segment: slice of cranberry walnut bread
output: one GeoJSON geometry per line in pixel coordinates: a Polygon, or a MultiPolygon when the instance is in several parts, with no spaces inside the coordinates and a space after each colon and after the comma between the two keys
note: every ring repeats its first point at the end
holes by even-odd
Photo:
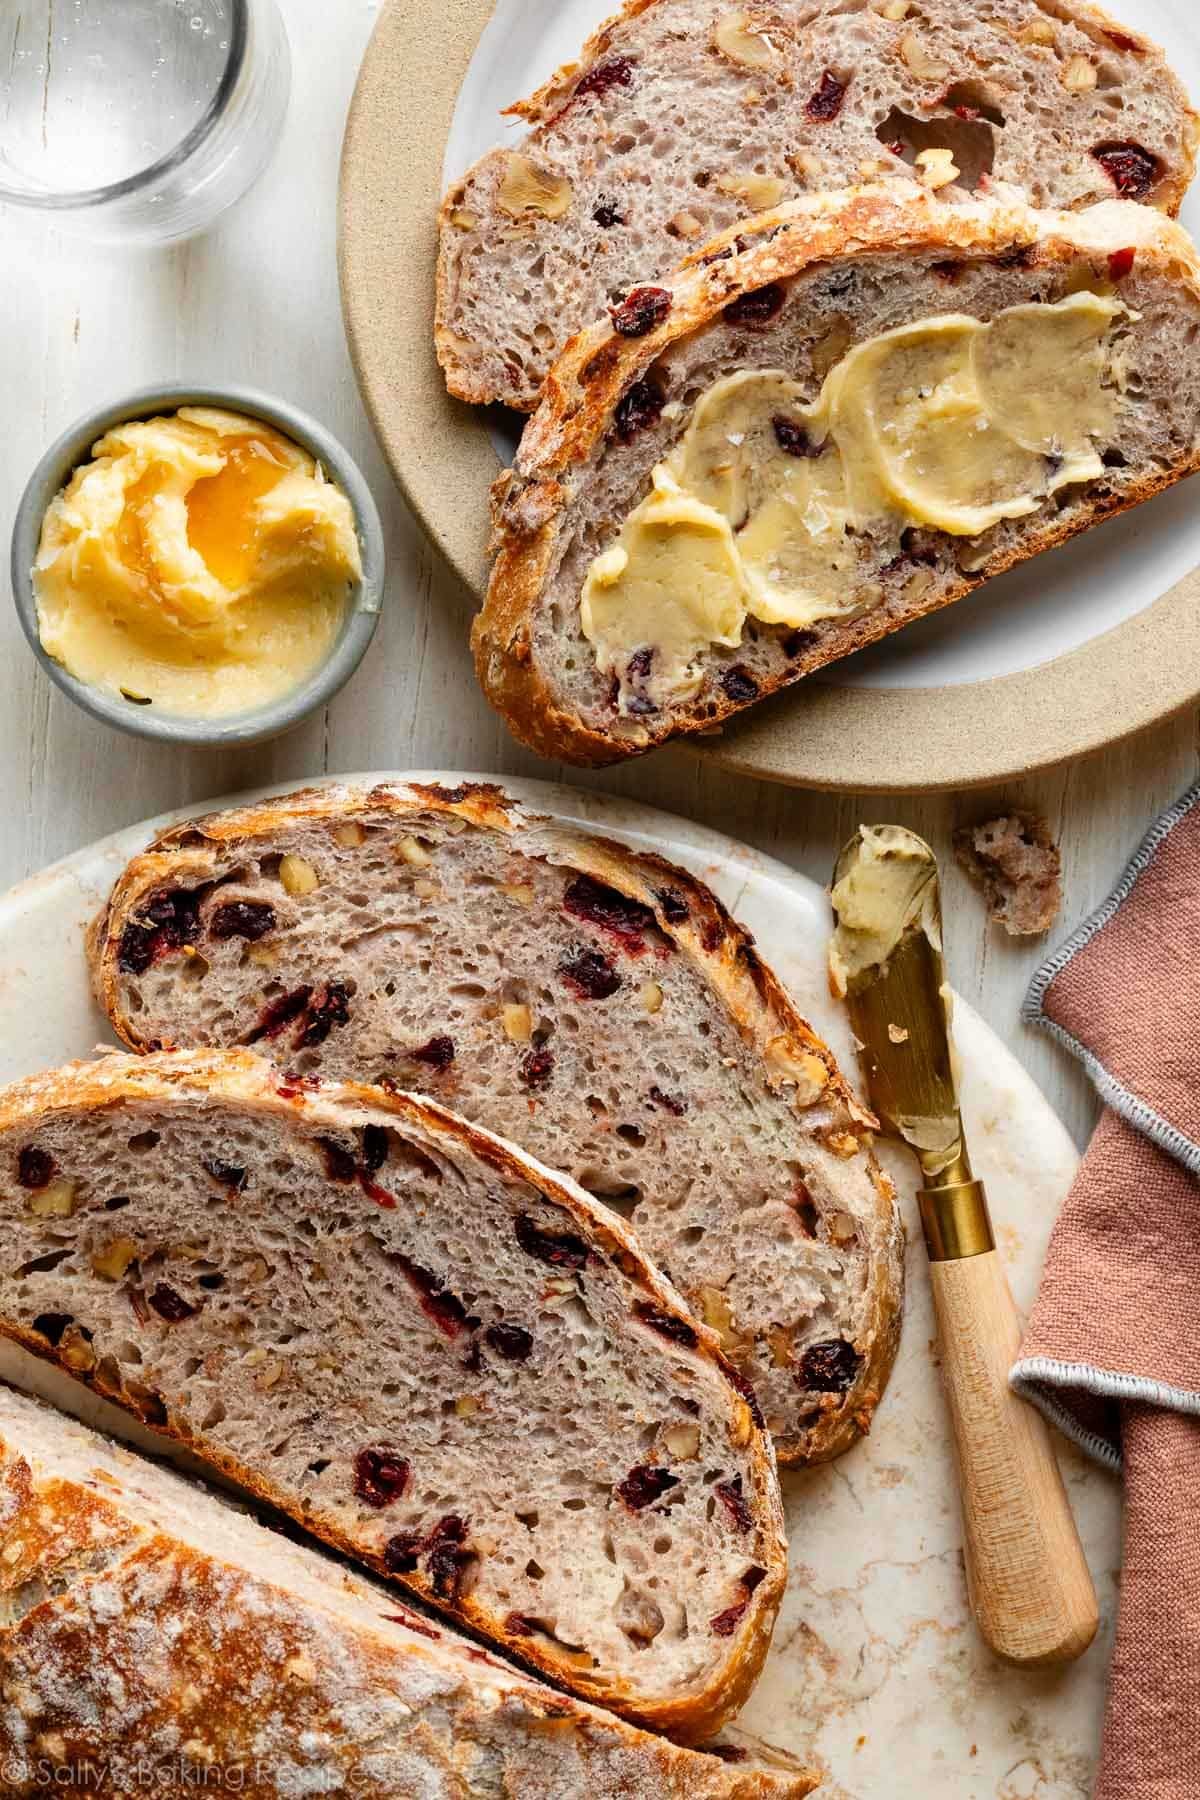
{"type": "Polygon", "coordinates": [[[6,1388],[0,1388],[0,1747],[6,1800],[34,1800],[54,1763],[62,1769],[104,1768],[107,1792],[139,1794],[154,1768],[191,1772],[199,1790],[219,1771],[222,1789],[270,1800],[295,1800],[296,1795],[459,1796],[459,1800],[625,1800],[631,1792],[661,1800],[799,1800],[818,1784],[814,1771],[738,1732],[702,1751],[686,1750],[555,1692],[396,1601],[395,1595],[310,1548],[269,1531],[216,1495],[6,1388]]]}
{"type": "Polygon", "coordinates": [[[519,1142],[623,1213],[754,1385],[783,1461],[818,1459],[844,1450],[867,1425],[889,1374],[900,1324],[901,1260],[895,1197],[871,1155],[865,1121],[830,1056],[712,893],[677,867],[527,813],[494,786],[424,784],[357,790],[333,786],[179,826],[127,867],[92,933],[90,951],[97,995],[117,1030],[134,1049],[252,1043],[292,1069],[393,1080],[429,1093],[519,1142]]]}
{"type": "Polygon", "coordinates": [[[715,246],[659,288],[639,290],[613,318],[576,336],[554,368],[510,472],[495,485],[495,569],[472,636],[481,684],[521,740],[545,756],[598,765],[648,751],[675,734],[696,733],[967,594],[981,583],[1157,493],[1200,467],[1200,386],[1191,347],[1200,330],[1200,267],[1187,234],[1152,208],[1115,201],[1082,213],[1036,213],[1018,203],[943,204],[914,186],[891,183],[786,205],[715,246]]]}
{"type": "Polygon", "coordinates": [[[31,1800],[47,1791],[48,1770],[77,1771],[78,1791],[91,1791],[83,1771],[103,1769],[106,1792],[132,1795],[177,1770],[179,1787],[204,1791],[219,1773],[221,1789],[265,1800],[294,1800],[300,1794],[353,1795],[376,1800],[452,1794],[462,1800],[627,1800],[632,1792],[674,1800],[802,1800],[819,1778],[793,1759],[737,1733],[700,1751],[681,1748],[550,1689],[397,1602],[395,1595],[314,1550],[265,1529],[227,1501],[7,1388],[0,1387],[0,1752],[6,1800],[31,1800]]]}
{"type": "Polygon", "coordinates": [[[765,1654],[784,1582],[786,1553],[772,1447],[746,1385],[618,1219],[512,1146],[419,1097],[286,1076],[248,1051],[105,1058],[24,1081],[0,1093],[0,1228],[10,1251],[0,1281],[0,1331],[180,1440],[212,1467],[578,1694],[684,1738],[709,1735],[744,1702],[765,1654]]]}
{"type": "Polygon", "coordinates": [[[1138,33],[1073,0],[752,0],[630,0],[543,89],[513,109],[534,127],[524,143],[487,154],[448,192],[441,215],[436,348],[453,394],[531,410],[548,368],[567,340],[635,286],[661,279],[695,245],[779,203],[879,176],[909,177],[916,169],[957,197],[1007,184],[1041,207],[1074,209],[1123,195],[1176,213],[1195,170],[1196,118],[1160,51],[1138,33]]]}

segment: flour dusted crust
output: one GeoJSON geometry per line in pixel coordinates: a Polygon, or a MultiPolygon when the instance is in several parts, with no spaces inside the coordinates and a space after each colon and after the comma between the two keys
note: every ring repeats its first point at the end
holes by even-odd
{"type": "MultiPolygon", "coordinates": [[[[590,485],[603,469],[607,485],[595,542],[610,541],[620,517],[643,497],[647,476],[630,477],[630,493],[616,498],[621,479],[607,465],[638,446],[618,443],[614,423],[618,402],[656,366],[703,353],[709,378],[761,362],[721,315],[732,301],[767,286],[857,269],[879,284],[911,285],[910,319],[955,309],[954,289],[938,278],[937,269],[999,269],[1016,304],[1038,293],[1067,291],[1074,271],[1090,264],[1101,281],[1117,270],[1116,291],[1136,306],[1143,288],[1172,309],[1181,347],[1200,318],[1200,268],[1192,242],[1180,228],[1150,208],[1115,201],[1077,213],[1037,213],[1016,199],[947,205],[912,185],[891,182],[787,204],[717,238],[662,284],[672,297],[665,319],[643,337],[622,337],[607,320],[577,335],[548,374],[539,408],[525,429],[514,465],[493,487],[493,574],[471,638],[483,689],[521,741],[544,756],[597,766],[652,749],[673,735],[711,729],[753,701],[731,697],[713,680],[694,699],[648,718],[599,720],[600,705],[574,699],[584,677],[559,667],[549,609],[579,613],[575,584],[555,586],[574,538],[589,523],[590,485]]],[[[1184,445],[1170,438],[1157,394],[1146,399],[1147,433],[1162,430],[1162,460],[1113,471],[1109,484],[1089,483],[1067,506],[996,528],[968,574],[952,561],[957,540],[929,532],[947,565],[922,599],[892,598],[848,620],[823,620],[781,669],[777,659],[756,676],[754,702],[962,597],[983,582],[1155,494],[1200,467],[1200,401],[1189,378],[1171,397],[1191,427],[1184,445]]],[[[590,655],[574,619],[575,664],[590,655]]],[[[647,434],[665,454],[672,437],[656,427],[647,434]]],[[[687,423],[687,406],[670,429],[678,437],[687,423]]]]}
{"type": "Polygon", "coordinates": [[[632,1794],[682,1800],[799,1800],[817,1784],[817,1773],[734,1732],[710,1754],[678,1747],[536,1682],[318,1552],[263,1529],[239,1508],[7,1388],[0,1388],[0,1752],[6,1800],[35,1800],[54,1770],[87,1792],[85,1771],[106,1771],[106,1792],[142,1792],[157,1770],[182,1788],[188,1770],[256,1800],[294,1800],[301,1794],[434,1797],[461,1800],[627,1800],[632,1794]]]}
{"type": "MultiPolygon", "coordinates": [[[[1137,196],[1174,215],[1195,172],[1196,121],[1186,95],[1157,46],[1095,7],[1066,0],[871,0],[852,7],[829,0],[630,0],[537,93],[509,109],[532,127],[519,152],[552,183],[571,183],[564,210],[552,204],[550,216],[504,203],[509,149],[487,153],[448,192],[441,211],[436,344],[451,392],[475,403],[499,400],[528,411],[556,351],[626,286],[660,280],[692,247],[768,205],[882,176],[907,178],[918,143],[966,144],[971,157],[989,149],[975,192],[994,185],[1022,193],[1038,206],[1078,208],[1113,197],[1118,189],[1093,151],[1115,141],[1139,144],[1158,164],[1153,184],[1137,196]],[[718,33],[741,17],[764,51],[750,66],[719,50],[718,33]]],[[[964,196],[976,176],[964,156],[965,178],[953,191],[964,196]]]]}
{"type": "MultiPolygon", "coordinates": [[[[89,936],[89,958],[98,1001],[124,1040],[137,1051],[211,1041],[206,1025],[188,1012],[186,975],[176,962],[161,996],[119,966],[123,936],[158,890],[201,885],[289,846],[312,858],[329,854],[322,836],[358,820],[385,835],[468,826],[514,858],[512,880],[580,870],[654,912],[658,930],[716,1001],[755,1084],[786,1124],[785,1157],[818,1164],[821,1187],[812,1182],[821,1220],[813,1254],[846,1272],[818,1306],[810,1291],[812,1278],[798,1262],[791,1293],[774,1239],[795,1221],[786,1204],[785,1172],[753,1176],[755,1207],[773,1206],[766,1242],[738,1236],[738,1180],[717,1183],[728,1197],[725,1228],[712,1230],[713,1258],[721,1264],[749,1263],[750,1300],[766,1296],[766,1314],[744,1352],[728,1339],[730,1350],[756,1385],[783,1464],[823,1460],[841,1453],[866,1429],[887,1383],[898,1342],[902,1295],[902,1237],[894,1191],[869,1150],[873,1121],[850,1091],[830,1051],[803,1019],[749,938],[707,887],[661,857],[635,851],[532,815],[493,785],[464,782],[455,787],[390,784],[367,791],[335,785],[196,820],[172,828],[124,871],[89,936]],[[814,1311],[801,1343],[848,1336],[862,1360],[842,1391],[811,1393],[777,1365],[775,1330],[814,1311]],[[825,1238],[847,1214],[857,1223],[858,1246],[825,1238]],[[815,1059],[821,1087],[802,1074],[807,1059],[815,1059]]],[[[662,1181],[661,1210],[634,1217],[643,1244],[703,1312],[706,1286],[726,1287],[728,1272],[680,1262],[674,1209],[676,1172],[665,1162],[635,1171],[645,1189],[662,1181]]],[[[555,1166],[582,1169],[597,1153],[585,1136],[557,1139],[540,1133],[536,1095],[503,1114],[502,1128],[555,1166]]],[[[754,1117],[709,1050],[716,1095],[703,1108],[722,1121],[722,1145],[742,1140],[754,1117]]],[[[487,1123],[501,1125],[494,1083],[482,1085],[470,1104],[434,1077],[427,1088],[487,1123]]],[[[352,1023],[312,1057],[336,1056],[333,1073],[352,1072],[357,1058],[352,1023]]],[[[689,1041],[686,1025],[649,1036],[661,1040],[678,1082],[683,1057],[705,1041],[689,1041]]],[[[696,1140],[687,1117],[668,1122],[687,1178],[696,1140]]],[[[422,1038],[439,1025],[438,998],[419,989],[422,1038]]],[[[278,888],[247,875],[236,892],[277,899],[278,888]]],[[[300,914],[292,927],[301,945],[322,926],[316,915],[300,914]]],[[[391,916],[396,893],[376,887],[372,904],[381,917],[391,916]]],[[[240,1031],[245,1015],[235,1008],[226,1017],[225,1031],[240,1031]]],[[[402,877],[437,875],[441,850],[435,847],[433,864],[402,877]]],[[[403,986],[408,954],[400,948],[393,970],[403,986]]],[[[435,910],[454,909],[453,897],[422,903],[435,910]]],[[[426,1083],[420,1066],[408,1064],[407,1081],[426,1083]]],[[[541,912],[535,928],[548,938],[548,913],[541,912]]],[[[502,957],[509,972],[522,973],[519,962],[502,957]]],[[[325,914],[324,887],[312,903],[325,914]]],[[[653,1136],[641,1156],[655,1155],[653,1136]]]]}
{"type": "MultiPolygon", "coordinates": [[[[689,1742],[712,1735],[746,1701],[767,1651],[786,1572],[786,1543],[772,1446],[715,1339],[647,1260],[623,1222],[602,1211],[572,1183],[503,1141],[422,1098],[357,1085],[291,1081],[249,1051],[158,1055],[144,1059],[113,1055],[91,1063],[75,1063],[0,1090],[0,1206],[9,1240],[35,1246],[40,1239],[54,1244],[58,1265],[40,1276],[35,1290],[12,1284],[0,1297],[0,1332],[185,1444],[204,1462],[330,1544],[408,1587],[530,1666],[581,1696],[689,1742]],[[735,1486],[741,1502],[738,1530],[724,1545],[710,1535],[701,1548],[706,1567],[687,1576],[688,1592],[719,1586],[722,1598],[738,1602],[735,1617],[703,1640],[702,1679],[672,1690],[646,1663],[643,1678],[632,1672],[636,1658],[607,1669],[568,1650],[553,1635],[531,1634],[516,1611],[500,1614],[475,1589],[440,1589],[429,1569],[412,1571],[390,1561],[387,1514],[354,1504],[361,1495],[356,1454],[366,1444],[405,1444],[402,1402],[345,1423],[347,1402],[331,1389],[330,1414],[344,1421],[325,1434],[323,1405],[287,1428],[297,1438],[311,1428],[313,1444],[339,1472],[337,1491],[307,1490],[285,1459],[273,1474],[270,1397],[212,1377],[214,1393],[223,1394],[224,1404],[208,1412],[180,1382],[182,1349],[138,1306],[116,1280],[92,1274],[96,1247],[111,1237],[104,1199],[126,1131],[168,1138],[199,1123],[247,1149],[248,1187],[229,1191],[234,1210],[218,1242],[233,1251],[258,1246],[273,1256],[272,1239],[254,1238],[238,1217],[248,1194],[267,1185],[266,1153],[345,1139],[367,1127],[394,1128],[419,1160],[438,1157],[464,1182],[473,1165],[494,1185],[530,1190],[556,1212],[566,1213],[589,1250],[586,1294],[604,1317],[605,1293],[637,1298],[622,1315],[620,1331],[631,1336],[624,1366],[632,1371],[634,1342],[646,1368],[662,1363],[657,1392],[663,1396],[682,1380],[694,1388],[703,1443],[720,1445],[740,1472],[735,1486]],[[29,1217],[30,1185],[20,1175],[20,1153],[34,1141],[79,1179],[86,1195],[72,1217],[29,1217]],[[108,1131],[113,1169],[86,1160],[86,1148],[108,1131]],[[143,1352],[131,1365],[124,1358],[122,1336],[138,1337],[138,1318],[147,1321],[143,1352]],[[250,1451],[231,1453],[225,1416],[238,1419],[250,1451]],[[75,1329],[85,1325],[93,1352],[80,1361],[75,1329]],[[45,1323],[67,1315],[74,1322],[64,1337],[45,1323]],[[744,1589],[735,1573],[752,1564],[758,1575],[744,1589]],[[71,1149],[77,1139],[85,1160],[71,1168],[71,1149]],[[681,1359],[691,1373],[670,1375],[681,1359]],[[639,1323],[648,1308],[654,1328],[639,1323]]],[[[171,1232],[204,1237],[204,1223],[186,1203],[194,1192],[205,1193],[199,1160],[172,1171],[172,1193],[163,1197],[171,1232]]],[[[402,1211],[381,1212],[351,1186],[338,1187],[336,1201],[317,1199],[310,1216],[318,1225],[327,1211],[343,1208],[355,1229],[372,1231],[374,1217],[402,1220],[402,1211]]],[[[604,1430],[585,1383],[576,1383],[576,1425],[589,1416],[598,1432],[597,1457],[630,1426],[617,1412],[604,1430]]],[[[552,1271],[541,1262],[521,1257],[514,1281],[533,1283],[521,1309],[538,1331],[544,1324],[537,1292],[552,1271]]],[[[364,1364],[350,1325],[349,1299],[342,1306],[340,1336],[313,1322],[337,1364],[346,1356],[359,1358],[345,1380],[364,1364]]],[[[174,1275],[200,1303],[200,1315],[174,1327],[192,1333],[196,1383],[206,1376],[202,1294],[187,1272],[174,1275]]],[[[254,1314],[268,1327],[290,1297],[286,1281],[276,1300],[254,1314]]],[[[486,1263],[472,1265],[470,1251],[460,1247],[459,1281],[477,1280],[486,1263]]],[[[138,1196],[117,1218],[120,1230],[139,1230],[138,1196]]],[[[320,1388],[315,1378],[299,1375],[300,1393],[307,1401],[320,1388]]],[[[217,1356],[228,1356],[228,1331],[213,1328],[217,1356]]],[[[607,1602],[598,1600],[598,1644],[607,1626],[607,1602]]],[[[513,1440],[504,1461],[515,1470],[522,1448],[513,1440]]],[[[500,1382],[508,1365],[491,1358],[491,1381],[500,1382]]],[[[472,1495],[458,1496],[461,1515],[472,1512],[472,1495]]],[[[284,1272],[303,1266],[290,1248],[284,1272]]],[[[480,1544],[485,1564],[497,1544],[480,1544]]],[[[543,1520],[546,1543],[557,1520],[543,1520]]],[[[413,1485],[423,1480],[417,1453],[413,1485]]],[[[440,1216],[430,1198],[420,1209],[440,1216]]],[[[316,1309],[297,1307],[314,1322],[316,1309]]]]}

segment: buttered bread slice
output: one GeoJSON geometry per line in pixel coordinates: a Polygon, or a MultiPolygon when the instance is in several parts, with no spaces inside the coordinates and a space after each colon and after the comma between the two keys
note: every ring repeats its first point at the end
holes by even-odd
{"type": "Polygon", "coordinates": [[[259,1800],[352,1795],[368,1800],[582,1800],[800,1800],[818,1783],[819,1773],[737,1731],[699,1751],[680,1747],[544,1686],[316,1550],[267,1529],[217,1495],[10,1390],[0,1386],[0,1758],[6,1800],[35,1800],[47,1791],[240,1793],[259,1800]]]}
{"type": "Polygon", "coordinates": [[[902,1246],[894,1193],[871,1154],[868,1125],[826,1048],[802,1020],[748,937],[705,886],[657,855],[638,853],[529,812],[491,784],[412,781],[363,790],[336,785],[193,821],[169,831],[121,875],[89,942],[96,990],[117,1031],[136,1049],[251,1043],[289,1069],[394,1082],[423,1091],[519,1142],[621,1214],[718,1336],[740,1376],[752,1384],[784,1462],[834,1456],[867,1428],[890,1371],[899,1330],[902,1246]]]}
{"type": "Polygon", "coordinates": [[[486,154],[451,190],[442,209],[436,349],[454,395],[532,409],[547,370],[566,341],[638,285],[658,281],[700,244],[769,207],[874,177],[908,180],[916,172],[957,200],[1006,187],[1040,207],[1075,209],[1122,196],[1175,213],[1195,172],[1196,118],[1157,46],[1083,0],[710,0],[629,0],[539,92],[512,109],[533,128],[524,142],[486,154]]]}
{"type": "Polygon", "coordinates": [[[1187,234],[1151,209],[1119,201],[1068,215],[994,202],[947,206],[917,188],[889,184],[781,207],[711,246],[668,282],[635,290],[606,322],[579,335],[557,365],[494,502],[496,566],[473,636],[480,681],[519,737],[544,755],[598,765],[649,749],[675,734],[701,729],[967,593],[986,579],[1159,492],[1200,464],[1200,389],[1189,373],[1200,322],[1200,269],[1187,234]]]}
{"type": "Polygon", "coordinates": [[[91,1385],[305,1527],[584,1698],[688,1739],[709,1735],[744,1702],[765,1656],[786,1573],[782,1512],[770,1440],[717,1341],[649,1263],[624,1223],[514,1147],[421,1098],[288,1076],[246,1051],[138,1059],[116,1055],[19,1083],[0,1094],[0,1332],[91,1385]]]}

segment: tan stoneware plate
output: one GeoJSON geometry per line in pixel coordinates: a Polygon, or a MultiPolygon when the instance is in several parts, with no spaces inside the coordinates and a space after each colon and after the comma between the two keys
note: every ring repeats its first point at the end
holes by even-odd
{"type": "MultiPolygon", "coordinates": [[[[492,9],[490,0],[389,0],[368,47],[352,107],[344,146],[340,207],[340,272],[347,331],[364,399],[395,477],[429,534],[475,597],[483,593],[487,572],[488,489],[500,466],[480,413],[448,398],[433,354],[431,336],[436,244],[435,217],[442,184],[442,161],[460,86],[492,9]]],[[[850,687],[811,681],[745,714],[716,738],[693,741],[697,753],[733,770],[800,786],[849,791],[932,791],[998,782],[1098,749],[1182,710],[1200,694],[1200,569],[1193,569],[1144,609],[1080,646],[1012,674],[935,686],[850,687]]]]}

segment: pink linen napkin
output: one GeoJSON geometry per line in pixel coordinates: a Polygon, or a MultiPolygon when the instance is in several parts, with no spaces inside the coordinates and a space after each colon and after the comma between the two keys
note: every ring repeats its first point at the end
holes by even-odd
{"type": "Polygon", "coordinates": [[[1012,1374],[1012,1385],[1089,1453],[1125,1475],[1125,1535],[1120,1602],[1097,1800],[1200,1800],[1200,790],[1198,786],[1166,813],[1145,839],[1112,897],[1044,967],[1032,986],[1024,1012],[1083,1062],[1107,1106],[1052,1236],[1041,1290],[1012,1374]]]}

